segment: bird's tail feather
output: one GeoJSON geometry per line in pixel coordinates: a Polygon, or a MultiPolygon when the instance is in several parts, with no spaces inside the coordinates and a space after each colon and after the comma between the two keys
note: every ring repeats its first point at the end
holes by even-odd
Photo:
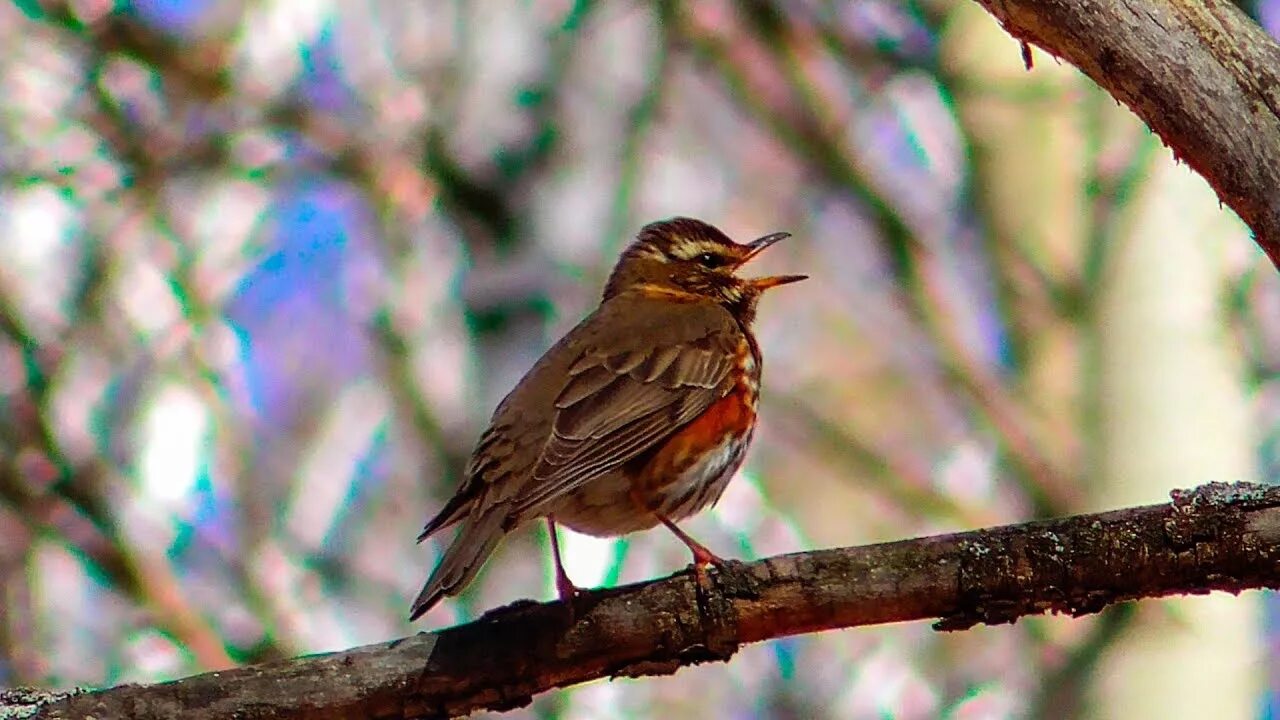
{"type": "Polygon", "coordinates": [[[458,533],[412,605],[410,620],[414,621],[445,597],[457,595],[475,576],[506,533],[505,513],[491,509],[481,515],[468,517],[462,523],[458,533]]]}

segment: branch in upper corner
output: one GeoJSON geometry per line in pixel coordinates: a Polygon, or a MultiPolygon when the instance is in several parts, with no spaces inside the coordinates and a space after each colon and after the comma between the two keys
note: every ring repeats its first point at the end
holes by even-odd
{"type": "Polygon", "coordinates": [[[961,630],[979,623],[1009,623],[1024,615],[1054,612],[1080,616],[1122,600],[1224,590],[1233,593],[1280,584],[1280,488],[1249,484],[1212,484],[1188,492],[1174,491],[1173,503],[868,546],[806,552],[733,565],[730,572],[712,572],[710,588],[699,589],[686,572],[661,580],[589,593],[578,600],[572,623],[561,604],[515,603],[465,625],[347,651],[191,677],[162,685],[120,687],[82,694],[44,706],[36,718],[161,718],[428,718],[523,706],[537,693],[598,678],[668,674],[686,665],[729,659],[742,644],[827,629],[935,618],[939,629],[961,630]]]}
{"type": "Polygon", "coordinates": [[[1132,110],[1172,149],[1175,157],[1188,163],[1253,230],[1257,242],[1280,269],[1280,203],[1274,190],[1280,186],[1280,45],[1228,0],[1093,0],[1089,2],[1029,0],[976,0],[1024,46],[1030,42],[1071,63],[1132,110]]]}

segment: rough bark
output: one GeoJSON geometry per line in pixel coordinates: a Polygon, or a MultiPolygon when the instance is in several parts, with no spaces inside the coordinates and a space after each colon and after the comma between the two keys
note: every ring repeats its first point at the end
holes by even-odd
{"type": "Polygon", "coordinates": [[[1280,46],[1228,0],[976,0],[1017,39],[1036,45],[1076,66],[1117,99],[1134,111],[1175,153],[1208,181],[1223,202],[1230,206],[1254,231],[1256,242],[1280,268],[1280,46]]]}
{"type": "Polygon", "coordinates": [[[119,687],[76,695],[41,707],[37,718],[188,718],[432,718],[525,705],[537,693],[598,678],[670,674],[688,664],[728,660],[742,644],[835,628],[936,618],[938,630],[962,630],[979,623],[1005,624],[1025,615],[1052,612],[1084,616],[1113,603],[1147,597],[1280,587],[1280,488],[1243,483],[1208,485],[1189,492],[1174,491],[1172,503],[869,546],[797,553],[734,566],[731,573],[711,572],[710,586],[700,590],[687,571],[665,579],[590,593],[579,600],[572,623],[561,604],[524,602],[496,610],[470,624],[341,652],[195,676],[160,685],[119,687]]]}

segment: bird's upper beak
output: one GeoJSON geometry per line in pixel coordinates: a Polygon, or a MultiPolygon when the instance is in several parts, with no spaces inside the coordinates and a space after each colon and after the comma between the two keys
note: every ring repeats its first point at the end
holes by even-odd
{"type": "MultiPolygon", "coordinates": [[[[747,280],[754,289],[760,291],[782,285],[807,279],[808,275],[781,275],[756,278],[751,278],[747,280]]],[[[782,240],[791,236],[789,232],[776,232],[761,237],[747,244],[749,251],[741,263],[746,263],[765,249],[782,240]]]]}

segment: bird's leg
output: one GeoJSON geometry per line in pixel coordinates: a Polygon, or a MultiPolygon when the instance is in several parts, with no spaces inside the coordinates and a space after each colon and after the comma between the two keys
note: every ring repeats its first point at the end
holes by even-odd
{"type": "Polygon", "coordinates": [[[727,569],[727,561],[721,558],[682,530],[662,512],[647,505],[634,487],[630,494],[632,501],[639,510],[651,513],[688,547],[693,557],[693,568],[695,579],[701,587],[708,587],[709,579],[706,574],[705,565],[713,565],[722,570],[727,569]]]}
{"type": "Polygon", "coordinates": [[[556,525],[553,517],[549,516],[546,519],[549,533],[555,568],[557,590],[560,599],[572,606],[572,600],[584,591],[573,583],[568,576],[561,561],[556,525]]]}
{"type": "Polygon", "coordinates": [[[689,548],[693,557],[693,569],[696,581],[703,587],[708,587],[709,579],[706,574],[706,565],[713,565],[722,571],[727,569],[727,562],[679,528],[674,522],[661,513],[654,511],[654,515],[689,548]]]}

